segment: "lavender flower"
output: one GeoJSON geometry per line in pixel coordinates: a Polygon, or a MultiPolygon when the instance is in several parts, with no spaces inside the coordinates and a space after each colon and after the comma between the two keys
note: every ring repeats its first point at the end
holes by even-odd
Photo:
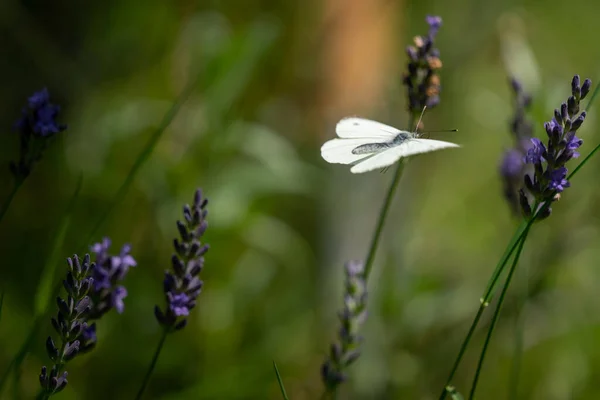
{"type": "Polygon", "coordinates": [[[46,342],[47,354],[54,364],[49,372],[47,367],[43,365],[39,379],[46,399],[64,389],[67,384],[67,372],[63,371],[65,364],[80,353],[80,340],[83,332],[88,328],[86,321],[92,303],[87,295],[93,284],[93,278],[88,277],[90,270],[94,268],[94,263],[90,263],[90,258],[87,254],[81,263],[77,255],[67,259],[69,267],[66,279],[63,283],[67,293],[67,300],[57,297],[58,312],[57,317],[51,320],[53,327],[60,338],[61,343],[60,348],[56,346],[50,335],[46,342]]]}
{"type": "Polygon", "coordinates": [[[28,100],[28,105],[22,111],[22,116],[15,124],[15,129],[19,132],[20,140],[20,157],[19,162],[10,162],[10,169],[14,176],[20,181],[24,180],[30,173],[34,163],[41,159],[42,154],[48,145],[50,138],[66,129],[66,125],[60,124],[56,120],[61,107],[50,103],[48,90],[45,88],[40,91],[33,94],[28,100]]]}
{"type": "Polygon", "coordinates": [[[102,242],[92,245],[90,249],[96,254],[96,262],[93,270],[94,284],[93,289],[90,294],[93,305],[90,315],[90,319],[98,319],[113,308],[119,313],[124,312],[124,306],[123,299],[127,296],[127,292],[126,288],[117,284],[124,279],[130,267],[133,267],[137,265],[136,261],[129,253],[132,247],[128,244],[123,245],[119,255],[110,255],[108,251],[111,244],[111,240],[105,237],[102,242]]]}
{"type": "Polygon", "coordinates": [[[342,311],[339,315],[341,326],[339,333],[339,342],[331,344],[330,355],[322,365],[321,370],[322,379],[328,391],[335,391],[338,385],[345,381],[347,377],[344,370],[356,360],[360,354],[359,348],[362,338],[358,334],[360,328],[364,323],[367,317],[366,304],[367,296],[366,283],[364,277],[364,265],[360,262],[348,262],[345,266],[346,281],[344,299],[344,306],[342,311]]]}
{"type": "Polygon", "coordinates": [[[167,306],[163,312],[159,306],[155,306],[155,315],[159,323],[170,331],[182,329],[188,323],[186,318],[196,303],[196,299],[202,289],[203,283],[198,276],[202,270],[204,263],[204,254],[208,251],[209,245],[201,243],[199,239],[203,236],[207,228],[207,212],[206,208],[208,200],[202,197],[202,193],[199,188],[195,193],[193,206],[186,205],[182,208],[185,222],[177,221],[177,225],[180,235],[180,239],[174,239],[175,252],[172,257],[172,263],[173,271],[165,271],[164,289],[167,306]]]}
{"type": "MultiPolygon", "coordinates": [[[[116,256],[110,255],[108,251],[112,241],[108,238],[104,238],[102,242],[92,245],[90,249],[96,254],[96,260],[91,272],[94,281],[89,294],[91,302],[91,307],[86,319],[87,323],[99,319],[113,308],[119,313],[124,312],[124,304],[123,299],[127,296],[127,292],[126,288],[118,284],[126,275],[130,267],[137,265],[136,261],[129,253],[131,249],[131,245],[125,244],[122,248],[120,254],[116,256]]],[[[96,324],[94,321],[83,330],[81,337],[80,353],[86,353],[90,351],[95,347],[97,342],[96,329],[96,324]]]]}
{"type": "MultiPolygon", "coordinates": [[[[587,79],[581,84],[579,75],[575,75],[571,82],[572,95],[554,111],[554,117],[543,125],[548,137],[547,145],[537,138],[530,139],[532,145],[527,151],[525,162],[533,165],[534,173],[525,175],[524,183],[529,195],[524,190],[520,190],[520,203],[523,214],[528,217],[544,203],[556,201],[558,195],[571,185],[566,178],[568,170],[565,165],[570,160],[579,156],[577,149],[582,145],[583,141],[575,135],[587,116],[585,111],[580,113],[580,101],[586,97],[591,87],[591,80],[587,79]],[[533,197],[533,207],[529,198],[533,197]]],[[[538,219],[548,218],[552,210],[549,206],[538,219]]]]}
{"type": "Polygon", "coordinates": [[[439,77],[436,72],[442,67],[439,50],[433,47],[435,38],[442,24],[441,17],[433,16],[427,16],[426,21],[429,26],[429,31],[427,36],[418,36],[414,38],[415,46],[408,46],[406,51],[409,58],[408,67],[408,71],[403,78],[403,84],[407,87],[408,101],[408,107],[409,111],[413,117],[422,111],[425,106],[429,108],[435,107],[439,103],[440,99],[439,94],[441,89],[439,77]]]}
{"type": "Polygon", "coordinates": [[[520,212],[519,191],[522,185],[523,179],[527,169],[524,158],[528,150],[531,146],[530,140],[533,132],[533,125],[531,121],[527,119],[526,115],[532,100],[531,96],[523,90],[522,84],[516,78],[511,78],[510,82],[514,94],[515,114],[510,123],[510,127],[514,143],[512,148],[505,151],[500,164],[499,170],[503,185],[503,192],[506,199],[514,214],[519,216],[520,212]]]}

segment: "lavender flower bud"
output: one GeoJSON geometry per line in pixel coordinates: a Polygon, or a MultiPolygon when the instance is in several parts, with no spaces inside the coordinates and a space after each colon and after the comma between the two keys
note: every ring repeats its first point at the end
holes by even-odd
{"type": "Polygon", "coordinates": [[[171,261],[173,271],[165,271],[163,286],[166,302],[166,306],[163,311],[159,306],[155,306],[155,317],[159,323],[171,332],[183,329],[187,323],[187,317],[196,304],[196,298],[200,293],[203,283],[198,277],[204,263],[204,255],[208,249],[207,245],[200,243],[199,239],[204,235],[207,225],[206,219],[208,199],[203,198],[202,192],[199,188],[194,194],[193,206],[185,205],[183,211],[184,222],[180,221],[176,223],[180,238],[174,240],[175,252],[172,256],[171,261]]]}
{"type": "Polygon", "coordinates": [[[56,119],[61,108],[50,103],[48,90],[44,88],[40,91],[33,94],[28,100],[28,105],[23,109],[21,118],[14,124],[14,128],[18,131],[20,138],[20,160],[10,163],[10,171],[18,181],[23,181],[30,173],[34,164],[42,158],[43,151],[47,148],[50,139],[55,135],[67,129],[66,125],[57,123],[56,119]]]}
{"type": "Polygon", "coordinates": [[[582,86],[581,87],[581,91],[580,100],[582,100],[586,97],[589,92],[591,88],[591,85],[592,83],[590,79],[585,79],[585,80],[582,86]]]}
{"type": "Polygon", "coordinates": [[[64,365],[78,354],[80,342],[78,338],[85,323],[89,309],[89,300],[80,289],[86,286],[86,282],[90,279],[87,275],[90,267],[89,256],[84,257],[83,264],[76,255],[68,259],[68,270],[64,285],[68,293],[67,300],[57,297],[58,312],[56,318],[51,318],[52,326],[59,336],[62,344],[59,349],[50,336],[46,341],[46,350],[50,359],[54,364],[49,374],[47,368],[43,365],[39,379],[44,395],[48,397],[64,389],[67,383],[67,371],[59,375],[64,365]]]}
{"type": "Polygon", "coordinates": [[[362,263],[356,262],[350,262],[345,265],[346,281],[344,299],[344,307],[339,316],[341,325],[338,335],[340,341],[331,345],[329,358],[325,360],[321,367],[321,376],[325,385],[329,390],[333,390],[337,386],[345,380],[344,370],[357,359],[360,353],[359,347],[362,340],[358,333],[366,318],[366,302],[367,296],[366,287],[366,283],[364,279],[364,267],[362,263]]]}
{"type": "Polygon", "coordinates": [[[579,75],[575,75],[572,80],[572,96],[575,98],[579,100],[581,95],[580,79],[579,75]]]}
{"type": "Polygon", "coordinates": [[[436,16],[427,16],[426,21],[429,26],[429,31],[426,37],[417,36],[415,39],[415,46],[409,46],[405,49],[409,59],[407,66],[407,73],[404,74],[403,83],[407,89],[408,109],[413,115],[417,115],[426,106],[430,108],[436,106],[440,101],[439,94],[441,89],[440,80],[436,72],[442,65],[439,56],[439,51],[434,46],[434,40],[441,26],[442,22],[441,18],[436,16]]]}

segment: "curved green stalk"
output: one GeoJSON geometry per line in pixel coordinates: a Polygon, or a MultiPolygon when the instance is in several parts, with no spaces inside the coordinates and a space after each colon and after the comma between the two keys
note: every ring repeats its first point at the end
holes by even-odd
{"type": "Polygon", "coordinates": [[[289,400],[281,377],[276,364],[274,360],[273,362],[273,365],[276,375],[279,386],[282,396],[284,400],[289,400]]]}
{"type": "MultiPolygon", "coordinates": [[[[387,194],[381,209],[379,215],[375,229],[365,262],[364,279],[367,281],[372,268],[380,238],[382,233],[385,221],[401,177],[404,169],[405,160],[401,159],[397,167],[387,192],[387,194]]],[[[410,115],[408,126],[414,125],[415,115],[410,115]]]]}
{"type": "Polygon", "coordinates": [[[372,238],[365,264],[365,269],[364,274],[365,280],[367,280],[373,265],[374,259],[385,221],[401,177],[404,169],[404,161],[401,160],[398,165],[395,172],[379,215],[373,237],[372,238]]]}
{"type": "Polygon", "coordinates": [[[7,198],[4,203],[0,208],[0,222],[2,221],[14,198],[19,189],[22,185],[23,181],[22,179],[17,179],[19,180],[16,180],[12,190],[11,191],[7,197],[7,198]]]}
{"type": "Polygon", "coordinates": [[[162,335],[156,350],[154,354],[141,386],[135,398],[136,400],[140,400],[148,384],[153,371],[156,365],[159,356],[165,341],[168,333],[167,329],[163,329],[162,335]]]}
{"type": "Polygon", "coordinates": [[[502,305],[509,287],[521,254],[529,229],[528,227],[520,241],[520,242],[504,285],[500,295],[499,300],[494,313],[483,347],[479,360],[473,381],[469,397],[469,400],[473,400],[482,368],[490,341],[497,323],[502,305]]]}

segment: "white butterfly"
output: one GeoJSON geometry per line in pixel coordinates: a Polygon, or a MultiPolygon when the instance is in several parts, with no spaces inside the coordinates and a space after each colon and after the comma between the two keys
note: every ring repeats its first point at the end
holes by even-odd
{"type": "Polygon", "coordinates": [[[459,145],[449,142],[420,138],[418,133],[399,130],[395,128],[375,121],[353,117],[341,119],[336,126],[336,132],[339,137],[325,142],[321,148],[321,156],[329,163],[352,164],[351,173],[361,173],[389,166],[397,162],[401,158],[448,148],[459,147],[459,145]]]}

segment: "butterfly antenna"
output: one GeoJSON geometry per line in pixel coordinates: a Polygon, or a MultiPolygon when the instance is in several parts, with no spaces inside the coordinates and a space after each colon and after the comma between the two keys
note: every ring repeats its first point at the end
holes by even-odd
{"type": "Polygon", "coordinates": [[[415,132],[417,132],[423,117],[425,111],[427,107],[426,104],[423,108],[422,112],[417,123],[415,127],[415,132]]]}

